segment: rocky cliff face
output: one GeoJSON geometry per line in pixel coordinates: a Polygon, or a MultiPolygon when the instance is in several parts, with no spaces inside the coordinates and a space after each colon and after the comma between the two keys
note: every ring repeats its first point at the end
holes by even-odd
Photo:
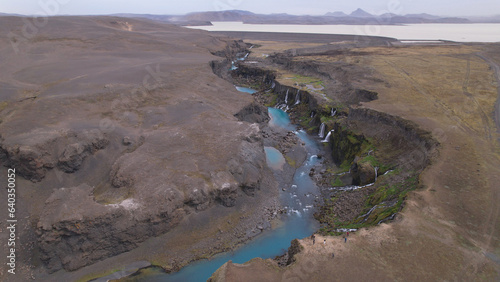
{"type": "Polygon", "coordinates": [[[47,200],[37,228],[37,232],[40,238],[41,259],[46,263],[47,268],[53,271],[63,268],[70,271],[78,269],[103,258],[115,255],[133,249],[146,238],[164,233],[176,225],[185,214],[181,208],[183,202],[175,201],[175,197],[166,200],[153,211],[146,213],[142,212],[145,204],[133,199],[127,199],[119,204],[103,205],[96,203],[93,196],[93,188],[85,184],[76,187],[62,188],[55,191],[47,200]]]}
{"type": "Polygon", "coordinates": [[[56,167],[67,173],[71,173],[77,171],[82,164],[85,158],[106,147],[110,142],[100,130],[85,130],[80,132],[69,130],[51,131],[35,130],[23,134],[14,138],[4,139],[0,139],[0,148],[3,158],[5,166],[15,167],[19,171],[20,175],[34,182],[40,182],[45,176],[47,171],[56,167]]]}
{"type": "Polygon", "coordinates": [[[339,123],[335,123],[333,129],[334,130],[329,142],[332,153],[333,160],[338,166],[345,162],[350,163],[352,162],[361,149],[362,142],[364,141],[364,137],[362,135],[356,134],[349,130],[344,126],[344,127],[339,123]]]}

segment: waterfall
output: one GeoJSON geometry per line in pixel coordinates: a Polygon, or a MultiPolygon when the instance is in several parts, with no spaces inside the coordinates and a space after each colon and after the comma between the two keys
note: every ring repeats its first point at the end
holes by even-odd
{"type": "Polygon", "coordinates": [[[295,99],[296,103],[295,101],[295,105],[301,104],[300,103],[300,91],[301,90],[297,89],[297,93],[295,99]]]}
{"type": "Polygon", "coordinates": [[[320,126],[320,130],[318,135],[320,138],[324,138],[325,136],[325,130],[326,126],[325,123],[322,123],[320,126]]]}
{"type": "Polygon", "coordinates": [[[273,80],[271,88],[273,88],[274,90],[275,86],[275,82],[273,80]]]}
{"type": "Polygon", "coordinates": [[[239,67],[236,67],[235,62],[236,61],[232,61],[231,63],[231,67],[230,70],[235,70],[239,67]]]}
{"type": "Polygon", "coordinates": [[[287,112],[289,109],[288,105],[284,103],[285,104],[281,104],[277,106],[276,107],[276,108],[284,111],[285,112],[287,112]]]}
{"type": "Polygon", "coordinates": [[[376,209],[378,205],[376,205],[372,207],[367,213],[363,215],[358,217],[359,218],[363,218],[365,219],[361,222],[363,223],[367,221],[369,215],[376,209]]]}
{"type": "MultiPolygon", "coordinates": [[[[289,90],[288,88],[285,96],[285,98],[284,103],[277,105],[276,108],[282,110],[286,112],[289,110],[288,101],[288,94],[289,90]]],[[[273,81],[273,89],[275,85],[273,81]]]]}
{"type": "Polygon", "coordinates": [[[337,110],[335,108],[335,111],[333,107],[331,110],[331,116],[334,117],[336,113],[337,110]]]}
{"type": "Polygon", "coordinates": [[[375,178],[374,182],[378,181],[377,180],[378,174],[378,167],[376,167],[374,168],[375,172],[375,178]]]}
{"type": "Polygon", "coordinates": [[[385,175],[395,170],[389,170],[387,171],[382,175],[385,175]]]}
{"type": "Polygon", "coordinates": [[[315,115],[314,111],[311,111],[311,113],[310,118],[314,118],[314,114],[315,115]]]}
{"type": "Polygon", "coordinates": [[[249,55],[251,53],[246,53],[246,56],[245,54],[244,59],[246,59],[249,55]]]}
{"type": "Polygon", "coordinates": [[[329,142],[330,137],[332,133],[334,130],[330,130],[324,139],[325,140],[320,141],[323,143],[325,143],[329,142]]]}
{"type": "Polygon", "coordinates": [[[363,188],[372,186],[375,183],[370,183],[363,186],[356,186],[352,185],[341,187],[332,187],[328,188],[328,190],[333,191],[333,190],[338,191],[352,191],[363,188]]]}

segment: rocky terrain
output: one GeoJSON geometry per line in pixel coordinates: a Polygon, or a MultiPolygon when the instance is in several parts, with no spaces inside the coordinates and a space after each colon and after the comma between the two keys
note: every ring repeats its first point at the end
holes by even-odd
{"type": "MultiPolygon", "coordinates": [[[[168,270],[177,269],[195,258],[206,257],[230,248],[261,232],[258,228],[275,215],[279,207],[274,197],[278,191],[273,175],[267,167],[263,148],[265,141],[260,127],[268,120],[266,108],[253,104],[253,97],[237,91],[233,85],[215,75],[211,68],[210,62],[233,57],[247,46],[243,42],[210,34],[146,20],[111,17],[52,17],[29,32],[26,22],[16,17],[0,17],[0,31],[8,36],[0,39],[1,74],[0,139],[1,182],[6,183],[7,168],[15,168],[17,175],[18,260],[15,281],[25,281],[28,277],[49,281],[65,281],[97,277],[117,267],[129,265],[141,260],[152,261],[168,270]]],[[[2,250],[6,249],[8,233],[0,233],[2,250]]],[[[6,210],[2,209],[1,218],[7,218],[6,210]]],[[[0,230],[5,230],[6,222],[2,221],[0,230]]],[[[6,191],[2,190],[2,199],[6,199],[6,191]]],[[[8,275],[2,267],[1,277],[8,275]]]]}

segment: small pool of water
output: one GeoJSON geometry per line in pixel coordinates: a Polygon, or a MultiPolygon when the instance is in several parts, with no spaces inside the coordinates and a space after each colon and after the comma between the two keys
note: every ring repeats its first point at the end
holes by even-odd
{"type": "Polygon", "coordinates": [[[289,115],[285,112],[282,110],[274,108],[269,107],[268,109],[269,115],[271,119],[269,123],[273,126],[276,126],[284,128],[288,130],[295,130],[295,126],[291,125],[289,115]]]}
{"type": "Polygon", "coordinates": [[[258,91],[250,88],[243,87],[237,86],[236,85],[236,89],[241,92],[252,94],[257,92],[258,91]]]}
{"type": "Polygon", "coordinates": [[[270,168],[278,170],[282,170],[285,163],[285,159],[281,153],[281,152],[276,149],[272,147],[264,147],[264,151],[265,149],[267,163],[270,168]]]}

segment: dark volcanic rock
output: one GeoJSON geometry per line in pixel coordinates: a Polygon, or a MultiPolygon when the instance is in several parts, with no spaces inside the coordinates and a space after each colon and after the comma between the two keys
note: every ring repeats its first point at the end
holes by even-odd
{"type": "Polygon", "coordinates": [[[287,266],[295,262],[295,255],[301,252],[303,248],[299,241],[295,239],[291,241],[291,244],[286,253],[280,256],[277,256],[274,260],[278,261],[278,265],[282,267],[287,266]]]}
{"type": "Polygon", "coordinates": [[[54,167],[55,160],[46,152],[30,146],[20,146],[16,145],[12,146],[7,146],[3,145],[2,147],[6,161],[5,164],[11,167],[15,167],[20,175],[34,182],[41,181],[45,176],[47,169],[54,167]]]}
{"type": "Polygon", "coordinates": [[[364,185],[375,182],[375,176],[376,178],[375,172],[375,168],[368,162],[362,162],[357,158],[353,161],[353,165],[351,166],[352,184],[355,185],[364,185]]]}
{"type": "Polygon", "coordinates": [[[351,162],[354,160],[355,156],[359,153],[364,137],[360,135],[355,134],[348,130],[342,127],[339,123],[335,123],[333,130],[334,130],[330,140],[331,140],[330,144],[332,151],[332,155],[334,162],[338,165],[342,164],[344,161],[351,162]]]}
{"type": "Polygon", "coordinates": [[[244,121],[251,123],[263,123],[269,120],[269,116],[267,110],[267,108],[257,103],[254,102],[244,108],[239,112],[235,115],[239,120],[244,121]]]}
{"type": "Polygon", "coordinates": [[[24,134],[22,140],[17,139],[4,141],[0,145],[0,149],[3,153],[6,165],[14,167],[18,170],[20,175],[34,182],[41,181],[45,176],[48,170],[53,168],[57,165],[58,168],[66,172],[73,172],[79,169],[86,157],[105,147],[109,142],[101,131],[97,130],[89,130],[83,131],[77,134],[73,131],[65,132],[36,130],[24,134]],[[58,157],[58,151],[62,152],[58,157]],[[23,144],[19,146],[16,142],[23,144]]]}
{"type": "Polygon", "coordinates": [[[37,231],[39,238],[41,254],[41,258],[46,264],[49,270],[54,271],[63,268],[70,271],[75,270],[100,259],[127,251],[133,248],[146,237],[157,235],[168,230],[182,218],[183,210],[176,210],[181,206],[169,204],[168,199],[155,216],[156,219],[149,219],[143,216],[138,219],[134,213],[142,208],[143,204],[131,199],[126,200],[119,204],[111,205],[102,205],[95,202],[92,195],[92,188],[84,184],[78,187],[57,189],[45,203],[44,211],[40,218],[37,231]]]}
{"type": "Polygon", "coordinates": [[[367,102],[372,101],[378,99],[378,93],[376,92],[363,89],[357,89],[353,92],[356,96],[356,100],[357,100],[360,102],[367,102]]]}
{"type": "Polygon", "coordinates": [[[105,148],[109,141],[105,138],[103,133],[97,129],[93,131],[86,131],[81,134],[76,135],[79,142],[70,144],[65,147],[64,151],[58,160],[58,167],[62,170],[68,173],[72,173],[79,169],[83,162],[86,157],[94,153],[98,150],[105,148]]]}

